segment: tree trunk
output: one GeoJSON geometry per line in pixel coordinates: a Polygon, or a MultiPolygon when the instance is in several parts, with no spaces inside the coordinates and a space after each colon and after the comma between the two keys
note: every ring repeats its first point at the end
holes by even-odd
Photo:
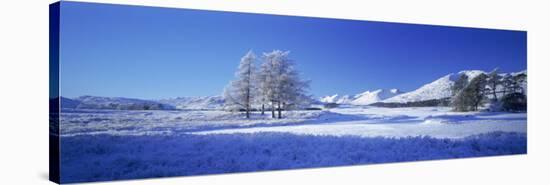
{"type": "Polygon", "coordinates": [[[492,87],[493,93],[493,98],[495,102],[497,99],[497,94],[496,93],[497,89],[496,91],[497,84],[493,84],[493,89],[492,87]]]}
{"type": "Polygon", "coordinates": [[[271,104],[271,106],[272,118],[275,118],[275,106],[273,101],[271,104]]]}
{"type": "Polygon", "coordinates": [[[246,105],[246,117],[247,119],[250,118],[250,106],[251,108],[250,103],[250,99],[249,90],[247,90],[247,95],[246,102],[247,100],[246,105]]]}
{"type": "Polygon", "coordinates": [[[281,119],[281,104],[282,103],[278,102],[278,119],[281,119]]]}
{"type": "Polygon", "coordinates": [[[262,104],[261,111],[261,115],[264,115],[264,112],[265,108],[263,102],[262,104]]]}
{"type": "Polygon", "coordinates": [[[247,119],[250,118],[250,106],[247,106],[246,109],[246,117],[247,119]]]}

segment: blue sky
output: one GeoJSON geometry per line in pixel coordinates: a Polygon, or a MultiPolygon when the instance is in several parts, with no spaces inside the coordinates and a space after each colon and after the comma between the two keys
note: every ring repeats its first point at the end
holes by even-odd
{"type": "Polygon", "coordinates": [[[477,29],[345,20],[235,13],[177,9],[67,2],[62,2],[61,11],[60,65],[61,95],[68,97],[86,95],[109,96],[155,99],[182,96],[220,95],[228,82],[232,80],[240,59],[251,48],[257,55],[276,49],[291,51],[290,57],[294,60],[303,78],[311,80],[311,94],[318,96],[336,94],[356,94],[367,90],[396,88],[406,91],[413,90],[444,75],[464,70],[476,69],[489,71],[498,66],[502,72],[512,72],[526,69],[526,32],[484,29],[477,29]]]}

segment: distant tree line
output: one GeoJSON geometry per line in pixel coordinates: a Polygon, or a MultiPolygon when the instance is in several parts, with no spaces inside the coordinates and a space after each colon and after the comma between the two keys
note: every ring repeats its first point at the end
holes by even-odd
{"type": "Polygon", "coordinates": [[[508,111],[525,111],[527,107],[527,99],[522,84],[526,83],[526,74],[522,73],[513,75],[510,74],[500,75],[497,68],[491,72],[487,74],[481,74],[471,79],[470,80],[466,74],[461,74],[452,87],[452,95],[451,104],[454,110],[462,112],[469,111],[477,111],[480,107],[486,103],[490,103],[492,109],[508,111]]]}
{"type": "Polygon", "coordinates": [[[250,118],[251,111],[256,110],[260,110],[263,116],[266,110],[271,110],[271,118],[282,118],[282,111],[303,107],[310,104],[312,99],[307,93],[309,86],[309,81],[304,81],[299,76],[299,72],[294,68],[294,63],[289,57],[289,51],[274,50],[273,52],[264,53],[260,60],[259,70],[256,66],[257,59],[255,54],[251,51],[241,58],[239,66],[235,75],[236,79],[230,82],[228,86],[224,89],[225,106],[227,110],[238,111],[242,110],[246,113],[246,118],[250,118]]]}
{"type": "Polygon", "coordinates": [[[443,98],[441,99],[433,99],[420,101],[410,102],[401,103],[397,102],[379,102],[371,104],[370,103],[371,106],[386,107],[390,108],[407,107],[425,107],[444,106],[449,106],[451,98],[443,98]]]}

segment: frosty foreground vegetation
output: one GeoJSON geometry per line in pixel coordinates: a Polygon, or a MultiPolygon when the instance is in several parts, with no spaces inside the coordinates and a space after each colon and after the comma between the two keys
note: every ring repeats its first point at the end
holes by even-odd
{"type": "Polygon", "coordinates": [[[347,136],[342,137],[328,136],[312,136],[277,133],[235,134],[205,136],[195,135],[165,136],[122,136],[100,135],[69,137],[61,139],[61,149],[62,163],[61,170],[63,183],[76,182],[176,176],[226,173],[303,168],[410,161],[444,159],[526,153],[526,134],[495,132],[472,136],[457,140],[445,139],[437,139],[429,137],[383,138],[382,137],[366,138],[347,136]]]}

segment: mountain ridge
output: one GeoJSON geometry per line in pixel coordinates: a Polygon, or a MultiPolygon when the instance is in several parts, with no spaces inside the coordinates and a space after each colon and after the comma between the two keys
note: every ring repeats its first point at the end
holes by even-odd
{"type": "MultiPolygon", "coordinates": [[[[222,96],[209,96],[181,97],[153,100],[139,99],[135,98],[111,97],[91,96],[87,95],[74,98],[61,97],[61,108],[84,109],[103,109],[126,110],[218,110],[222,110],[225,102],[222,96]]],[[[375,103],[405,103],[447,98],[451,97],[452,93],[451,89],[455,82],[461,74],[467,75],[469,80],[481,74],[487,74],[488,72],[477,70],[465,70],[457,73],[451,73],[439,78],[412,91],[406,92],[402,92],[398,89],[379,89],[370,91],[368,90],[352,96],[348,95],[340,95],[324,96],[319,98],[317,103],[332,103],[354,105],[369,105],[375,103]]],[[[502,76],[511,75],[527,74],[526,69],[518,72],[504,73],[498,74],[502,76]]],[[[526,83],[521,86],[526,90],[526,83]]]]}
{"type": "MultiPolygon", "coordinates": [[[[379,89],[372,91],[366,91],[353,96],[354,97],[350,100],[348,95],[340,96],[337,94],[330,96],[323,96],[318,100],[322,103],[332,103],[356,105],[369,105],[375,103],[401,103],[416,102],[448,98],[452,96],[452,87],[461,74],[468,76],[468,81],[481,74],[486,74],[490,73],[480,70],[464,70],[456,73],[451,73],[443,76],[435,80],[423,85],[416,89],[408,92],[396,92],[389,94],[384,94],[393,90],[398,91],[397,89],[391,89],[387,90],[379,89]]],[[[527,70],[522,70],[522,71],[506,73],[499,73],[500,76],[510,75],[515,76],[521,74],[526,74],[527,70]]],[[[522,88],[526,89],[525,83],[522,88]]]]}

